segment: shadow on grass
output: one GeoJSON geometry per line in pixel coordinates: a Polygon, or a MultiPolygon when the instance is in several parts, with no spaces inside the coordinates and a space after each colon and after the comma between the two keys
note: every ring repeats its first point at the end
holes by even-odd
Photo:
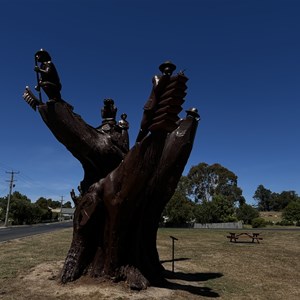
{"type": "Polygon", "coordinates": [[[222,277],[224,275],[221,273],[190,273],[176,272],[166,271],[164,272],[165,278],[172,279],[187,281],[191,281],[196,282],[205,281],[222,277]]]}
{"type": "MultiPolygon", "coordinates": [[[[189,273],[177,272],[165,271],[165,277],[168,279],[179,280],[191,282],[196,282],[205,281],[218,278],[223,276],[223,274],[221,273],[189,273]]],[[[217,298],[221,296],[218,293],[214,291],[210,288],[206,287],[195,286],[193,285],[167,281],[166,286],[164,287],[174,290],[180,290],[188,292],[192,294],[202,296],[204,297],[217,298]]]]}
{"type": "Polygon", "coordinates": [[[167,260],[162,260],[160,261],[162,264],[170,262],[171,262],[175,261],[173,262],[180,261],[190,260],[190,258],[180,258],[176,259],[172,260],[173,259],[167,260]]]}
{"type": "MultiPolygon", "coordinates": [[[[193,285],[169,281],[170,280],[181,280],[187,282],[202,282],[222,277],[224,275],[221,273],[195,273],[173,272],[166,270],[164,272],[164,277],[167,279],[163,287],[174,290],[180,290],[188,292],[192,294],[201,296],[205,297],[216,298],[221,296],[218,293],[207,287],[202,287],[193,285]]],[[[189,260],[189,258],[180,258],[173,261],[180,261],[189,260]]],[[[167,260],[165,261],[161,261],[161,263],[170,262],[174,260],[167,260]]]]}

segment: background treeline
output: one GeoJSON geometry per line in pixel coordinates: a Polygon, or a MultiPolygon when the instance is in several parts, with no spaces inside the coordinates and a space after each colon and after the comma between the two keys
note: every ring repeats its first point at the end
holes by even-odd
{"type": "MultiPolygon", "coordinates": [[[[209,223],[232,222],[241,220],[245,224],[250,224],[254,227],[260,227],[266,225],[265,220],[260,217],[260,212],[269,211],[277,211],[282,213],[282,219],[278,225],[300,225],[300,198],[295,191],[283,191],[280,193],[275,193],[261,185],[258,186],[254,194],[255,206],[247,204],[242,194],[242,190],[238,185],[238,176],[231,171],[219,164],[215,164],[209,165],[205,163],[201,163],[192,167],[186,176],[182,176],[175,193],[165,208],[161,220],[161,224],[165,226],[190,226],[194,223],[209,223]]],[[[59,214],[51,210],[61,208],[61,202],[41,197],[34,203],[24,195],[18,192],[14,192],[11,197],[9,216],[10,224],[31,224],[58,220],[59,214]]],[[[8,197],[0,198],[0,222],[4,222],[5,218],[8,197]]],[[[71,202],[67,201],[62,207],[72,207],[71,202]]]]}
{"type": "Polygon", "coordinates": [[[209,165],[205,163],[201,163],[191,168],[187,176],[182,177],[175,193],[173,197],[164,210],[162,222],[167,226],[178,226],[179,224],[204,223],[210,223],[229,222],[241,220],[246,224],[250,224],[254,227],[266,226],[266,221],[260,217],[260,211],[278,211],[282,212],[282,221],[277,225],[300,225],[300,198],[295,191],[284,191],[280,193],[274,193],[267,189],[263,185],[259,185],[253,197],[257,205],[254,206],[247,204],[242,194],[242,190],[238,185],[238,177],[231,171],[219,164],[215,164],[209,165]]]}
{"type": "MultiPolygon", "coordinates": [[[[9,213],[8,218],[9,224],[15,225],[32,224],[40,223],[45,222],[53,222],[58,221],[59,216],[59,212],[52,212],[52,209],[60,209],[61,207],[71,207],[71,202],[69,201],[62,205],[61,201],[55,201],[41,197],[37,201],[33,203],[31,201],[26,195],[24,195],[17,191],[16,191],[11,195],[9,213]]],[[[0,223],[5,221],[7,205],[8,200],[8,196],[0,198],[0,223]]]]}

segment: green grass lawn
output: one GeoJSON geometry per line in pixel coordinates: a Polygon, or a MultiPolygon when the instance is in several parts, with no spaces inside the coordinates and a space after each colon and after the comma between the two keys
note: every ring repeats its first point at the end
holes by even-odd
{"type": "MultiPolygon", "coordinates": [[[[157,242],[160,258],[166,270],[171,271],[172,267],[172,241],[170,236],[174,236],[179,240],[175,242],[175,273],[167,272],[172,284],[169,291],[150,288],[148,292],[132,293],[123,288],[123,294],[114,297],[110,294],[107,298],[101,296],[105,289],[95,290],[87,299],[205,299],[215,297],[222,299],[300,299],[300,288],[299,284],[300,272],[300,231],[279,231],[267,230],[261,231],[263,239],[260,244],[252,243],[250,239],[239,243],[230,243],[226,236],[229,231],[198,229],[159,229],[157,242]],[[160,291],[166,293],[159,298],[154,295],[160,291]]],[[[60,290],[60,296],[50,295],[44,296],[42,290],[33,291],[25,279],[41,264],[49,264],[60,261],[61,264],[66,256],[71,241],[72,233],[71,229],[67,229],[47,234],[40,235],[2,243],[0,245],[0,299],[82,299],[83,297],[71,295],[72,291],[83,282],[72,283],[66,287],[52,282],[38,283],[46,287],[49,283],[52,289],[60,290]],[[25,298],[23,291],[28,291],[25,298]]],[[[35,274],[37,282],[39,274],[35,274]]]]}

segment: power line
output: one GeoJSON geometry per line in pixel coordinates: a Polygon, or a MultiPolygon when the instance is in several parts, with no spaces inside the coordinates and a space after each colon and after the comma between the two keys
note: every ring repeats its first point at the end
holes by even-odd
{"type": "MultiPolygon", "coordinates": [[[[21,173],[18,177],[18,181],[24,184],[20,186],[24,186],[25,183],[25,188],[30,189],[38,189],[42,196],[43,192],[45,194],[50,194],[48,193],[55,194],[57,193],[53,191],[53,188],[49,188],[49,186],[42,183],[41,183],[35,179],[34,179],[26,174],[21,170],[22,175],[21,173]]],[[[2,167],[8,169],[14,169],[0,162],[0,167],[2,167]]],[[[4,187],[0,186],[0,195],[8,188],[3,186],[4,187]]],[[[33,201],[36,199],[30,199],[33,201]]],[[[1,181],[0,184],[1,185],[2,185],[1,181]]]]}

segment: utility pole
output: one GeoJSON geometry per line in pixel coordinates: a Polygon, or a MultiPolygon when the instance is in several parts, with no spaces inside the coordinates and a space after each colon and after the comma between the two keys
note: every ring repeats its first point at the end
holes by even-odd
{"type": "Polygon", "coordinates": [[[61,196],[61,202],[60,215],[60,223],[62,220],[62,212],[63,200],[64,196],[61,196]]]}
{"type": "Polygon", "coordinates": [[[11,178],[9,182],[10,182],[9,188],[9,192],[7,205],[5,221],[4,226],[7,226],[8,224],[8,218],[10,206],[10,201],[12,192],[12,188],[15,186],[14,183],[14,176],[15,174],[19,174],[19,172],[15,172],[14,171],[10,172],[6,172],[6,173],[11,174],[11,178]]]}

